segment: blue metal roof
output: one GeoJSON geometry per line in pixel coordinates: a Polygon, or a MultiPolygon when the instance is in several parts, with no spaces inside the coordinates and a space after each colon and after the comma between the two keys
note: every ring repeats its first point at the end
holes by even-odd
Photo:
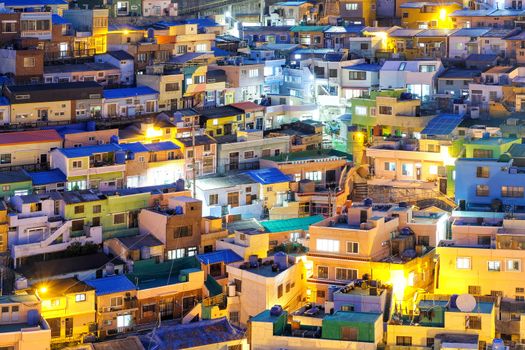
{"type": "Polygon", "coordinates": [[[133,142],[135,143],[119,144],[119,145],[121,149],[126,151],[128,152],[137,153],[144,152],[148,152],[148,148],[141,143],[139,142],[133,142]]]}
{"type": "Polygon", "coordinates": [[[223,49],[215,47],[213,47],[212,50],[216,58],[217,57],[226,57],[231,55],[231,53],[223,49]]]}
{"type": "Polygon", "coordinates": [[[136,289],[136,286],[126,276],[122,275],[113,276],[95,279],[85,281],[85,283],[95,289],[96,295],[104,295],[128,291],[136,289]]]}
{"type": "Polygon", "coordinates": [[[307,1],[287,1],[283,2],[279,2],[273,5],[276,6],[299,6],[303,4],[307,3],[307,1]]]}
{"type": "Polygon", "coordinates": [[[430,120],[426,127],[422,130],[421,134],[428,135],[448,135],[460,124],[463,119],[463,115],[451,114],[441,114],[430,120]]]}
{"type": "Polygon", "coordinates": [[[287,182],[291,181],[291,176],[285,174],[276,168],[265,168],[263,169],[246,171],[245,174],[249,175],[253,180],[261,184],[265,185],[270,184],[287,182]]]}
{"type": "Polygon", "coordinates": [[[240,261],[243,261],[243,258],[230,249],[226,249],[224,250],[220,250],[208,253],[202,254],[197,255],[197,257],[201,263],[206,264],[212,264],[220,262],[227,264],[240,261]]]}
{"type": "Polygon", "coordinates": [[[66,24],[70,23],[62,17],[56,14],[52,14],[52,23],[55,24],[66,24]]]}
{"type": "Polygon", "coordinates": [[[162,142],[158,142],[156,143],[146,144],[144,145],[147,150],[153,152],[158,151],[162,151],[175,150],[180,148],[179,146],[175,144],[171,141],[166,141],[162,142]]]}
{"type": "Polygon", "coordinates": [[[1,96],[3,97],[0,97],[0,106],[6,106],[10,104],[9,100],[5,97],[1,96]]]}
{"type": "Polygon", "coordinates": [[[67,5],[67,1],[63,0],[6,0],[4,1],[3,1],[6,7],[27,6],[36,6],[57,5],[67,5]]]}
{"type": "Polygon", "coordinates": [[[192,60],[208,54],[210,53],[203,52],[190,52],[177,56],[173,57],[170,59],[170,63],[181,64],[183,64],[188,62],[192,60]]]}
{"type": "Polygon", "coordinates": [[[344,69],[353,70],[362,71],[379,72],[381,68],[381,65],[377,64],[370,64],[362,63],[364,64],[359,64],[355,65],[342,67],[344,69]]]}
{"type": "Polygon", "coordinates": [[[142,95],[146,95],[157,94],[159,92],[149,87],[143,86],[138,86],[140,87],[128,88],[108,89],[103,91],[103,97],[107,99],[112,99],[132,97],[142,95]]]}
{"type": "Polygon", "coordinates": [[[105,144],[103,145],[89,146],[79,147],[67,148],[63,148],[57,149],[68,158],[87,157],[97,153],[113,152],[121,150],[119,146],[115,144],[105,144]]]}
{"type": "Polygon", "coordinates": [[[32,180],[33,184],[37,186],[50,184],[55,183],[64,182],[68,181],[65,175],[60,169],[53,169],[49,171],[45,171],[28,173],[32,180]]]}

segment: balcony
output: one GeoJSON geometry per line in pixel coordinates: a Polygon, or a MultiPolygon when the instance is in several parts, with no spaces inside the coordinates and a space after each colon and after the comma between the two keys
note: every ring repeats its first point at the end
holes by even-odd
{"type": "Polygon", "coordinates": [[[136,310],[138,309],[138,302],[136,297],[132,297],[128,298],[124,298],[123,303],[122,305],[116,306],[112,306],[102,307],[99,309],[99,313],[102,314],[114,313],[123,311],[136,310]]]}
{"type": "Polygon", "coordinates": [[[109,165],[95,167],[91,167],[87,169],[73,169],[69,170],[67,176],[71,177],[80,176],[95,175],[108,173],[115,172],[124,172],[126,167],[125,164],[113,164],[109,165]]]}

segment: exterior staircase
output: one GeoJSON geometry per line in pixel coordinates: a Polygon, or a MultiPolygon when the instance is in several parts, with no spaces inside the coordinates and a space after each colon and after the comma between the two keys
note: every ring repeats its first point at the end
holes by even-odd
{"type": "Polygon", "coordinates": [[[368,197],[368,186],[366,182],[354,182],[353,187],[352,199],[354,202],[358,202],[362,201],[366,198],[368,197]]]}
{"type": "Polygon", "coordinates": [[[187,324],[191,322],[196,318],[200,319],[202,314],[202,303],[199,303],[195,305],[194,308],[189,311],[183,318],[181,323],[183,324],[187,324]]]}

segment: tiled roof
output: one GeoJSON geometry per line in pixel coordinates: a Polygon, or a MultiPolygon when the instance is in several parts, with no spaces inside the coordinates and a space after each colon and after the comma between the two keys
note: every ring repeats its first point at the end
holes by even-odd
{"type": "Polygon", "coordinates": [[[62,139],[56,130],[36,130],[32,131],[26,131],[3,133],[0,134],[0,145],[10,145],[30,143],[40,143],[47,142],[62,141],[62,139]]]}

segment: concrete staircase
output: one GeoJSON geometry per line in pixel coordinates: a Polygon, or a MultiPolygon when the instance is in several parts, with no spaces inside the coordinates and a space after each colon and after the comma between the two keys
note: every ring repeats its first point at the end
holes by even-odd
{"type": "Polygon", "coordinates": [[[354,186],[353,188],[352,199],[354,202],[358,202],[362,201],[366,198],[368,197],[368,186],[366,182],[356,182],[352,185],[354,186]]]}
{"type": "Polygon", "coordinates": [[[197,303],[199,304],[195,305],[193,309],[191,310],[184,316],[182,320],[182,324],[186,324],[191,322],[196,318],[198,318],[200,320],[202,313],[202,303],[197,303]]]}

